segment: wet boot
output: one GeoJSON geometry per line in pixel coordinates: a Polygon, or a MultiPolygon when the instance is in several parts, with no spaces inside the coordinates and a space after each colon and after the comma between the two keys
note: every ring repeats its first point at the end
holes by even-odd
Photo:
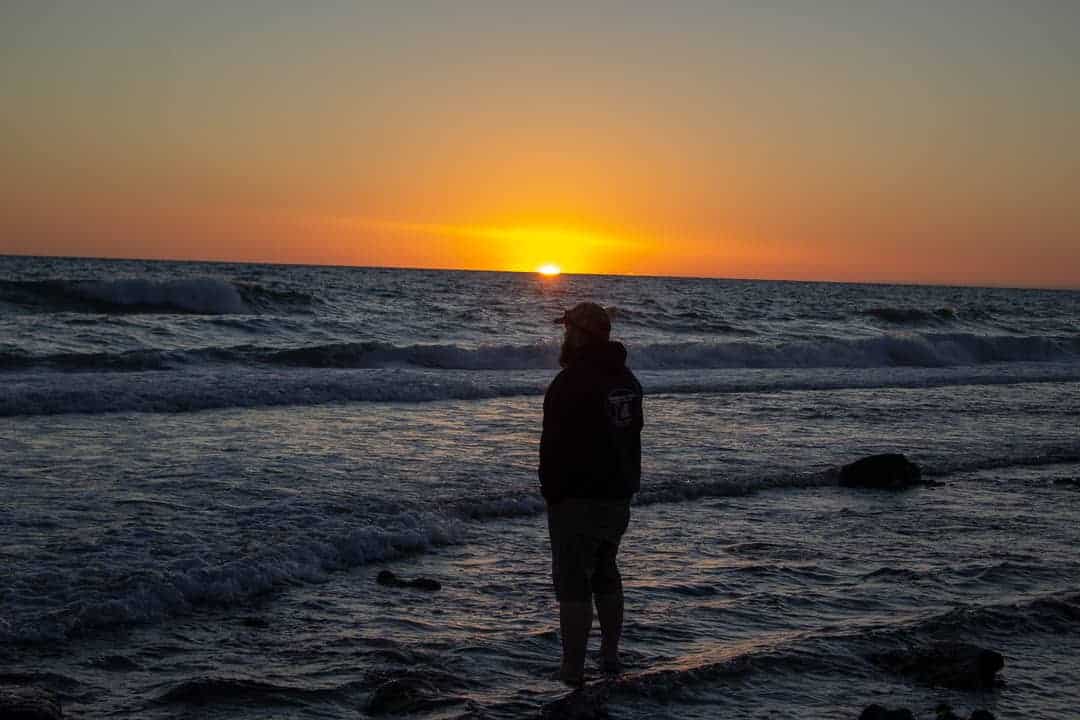
{"type": "Polygon", "coordinates": [[[584,670],[587,642],[592,623],[592,603],[587,602],[560,602],[560,624],[563,653],[560,678],[563,683],[576,688],[584,685],[584,670]]]}
{"type": "Polygon", "coordinates": [[[622,672],[622,667],[618,657],[618,651],[623,622],[624,606],[623,592],[619,591],[615,593],[595,596],[596,608],[602,635],[601,648],[601,670],[606,674],[618,674],[622,672]]]}

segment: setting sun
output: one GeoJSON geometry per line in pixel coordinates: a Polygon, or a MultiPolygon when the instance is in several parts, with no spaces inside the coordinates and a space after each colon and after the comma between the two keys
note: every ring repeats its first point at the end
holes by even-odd
{"type": "Polygon", "coordinates": [[[548,263],[550,264],[545,264],[536,269],[538,273],[545,276],[555,276],[560,274],[561,270],[558,265],[548,263]]]}

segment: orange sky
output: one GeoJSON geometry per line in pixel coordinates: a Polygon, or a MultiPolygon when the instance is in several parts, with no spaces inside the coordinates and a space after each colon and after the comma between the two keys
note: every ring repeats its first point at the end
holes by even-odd
{"type": "Polygon", "coordinates": [[[1080,60],[1080,13],[1067,4],[1037,3],[1017,9],[993,2],[853,9],[841,1],[763,9],[757,3],[551,4],[530,9],[489,2],[378,8],[329,4],[301,12],[291,3],[268,2],[255,17],[240,3],[136,4],[105,1],[96,4],[15,2],[0,9],[0,99],[5,109],[0,147],[0,253],[76,255],[525,270],[550,262],[572,272],[1080,287],[1080,94],[1074,79],[1080,60]]]}

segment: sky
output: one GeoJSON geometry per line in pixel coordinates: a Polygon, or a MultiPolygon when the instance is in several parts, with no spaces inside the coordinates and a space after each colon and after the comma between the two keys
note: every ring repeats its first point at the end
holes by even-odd
{"type": "Polygon", "coordinates": [[[421,1],[216,2],[4,0],[0,16],[0,254],[75,255],[532,271],[548,262],[571,272],[1080,288],[1080,3],[1069,0],[848,0],[611,2],[421,1]]]}

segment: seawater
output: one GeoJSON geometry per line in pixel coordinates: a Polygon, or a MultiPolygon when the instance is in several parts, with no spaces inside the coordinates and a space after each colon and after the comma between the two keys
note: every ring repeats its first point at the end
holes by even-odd
{"type": "Polygon", "coordinates": [[[71,717],[364,717],[376,687],[395,679],[412,684],[418,697],[407,713],[419,717],[529,717],[566,693],[553,681],[559,650],[543,514],[535,473],[542,393],[557,369],[559,328],[550,321],[585,298],[615,308],[615,330],[647,392],[643,487],[622,552],[628,606],[624,648],[629,677],[608,699],[611,717],[854,717],[869,702],[905,706],[929,716],[941,700],[964,712],[983,706],[1003,717],[1066,718],[1080,703],[1075,677],[1080,640],[1080,494],[1080,292],[1054,291],[361,269],[0,257],[0,680],[52,688],[71,717]],[[877,668],[873,654],[935,639],[962,639],[1005,654],[1004,686],[975,694],[922,687],[877,668]],[[836,486],[834,468],[871,452],[907,452],[938,484],[894,495],[836,486]],[[373,582],[379,569],[441,581],[438,593],[390,589],[373,582]]]}

